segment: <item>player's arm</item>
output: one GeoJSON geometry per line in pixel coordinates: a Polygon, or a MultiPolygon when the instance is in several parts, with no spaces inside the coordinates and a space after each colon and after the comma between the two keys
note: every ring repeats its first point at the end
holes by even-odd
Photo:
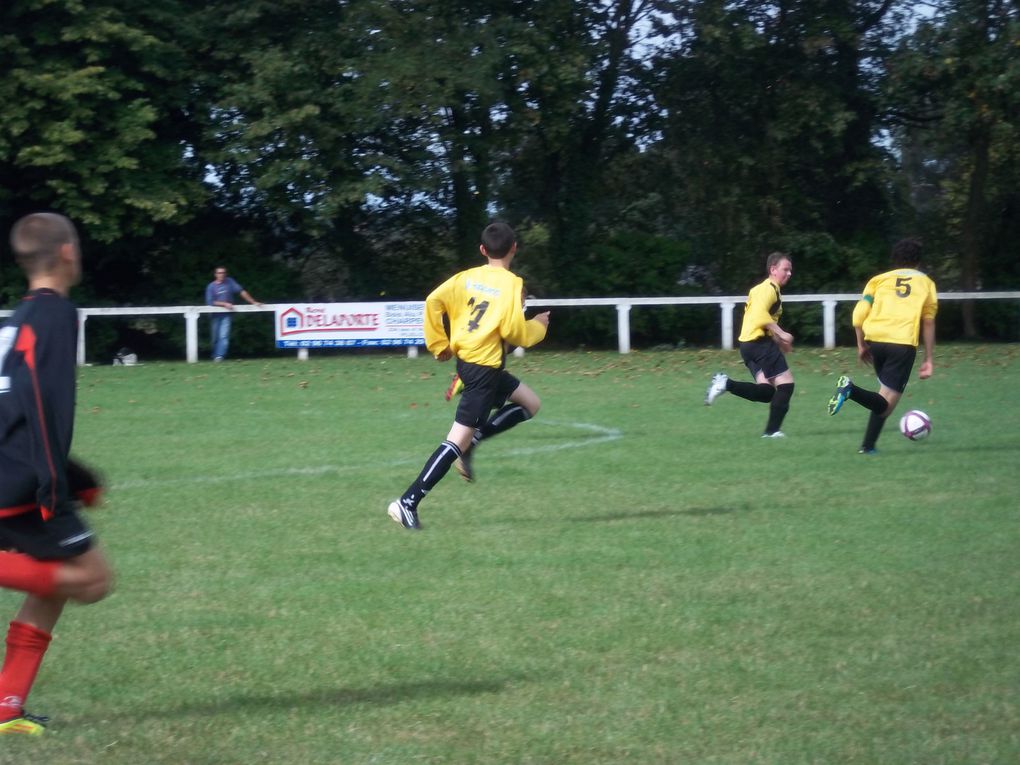
{"type": "Polygon", "coordinates": [[[870,364],[872,360],[870,350],[866,344],[864,336],[863,325],[870,314],[877,288],[877,278],[872,278],[867,284],[861,298],[857,301],[852,314],[852,324],[856,337],[858,357],[860,361],[870,364]]]}
{"type": "Polygon", "coordinates": [[[72,457],[68,457],[66,474],[70,494],[87,507],[96,507],[102,503],[102,496],[105,489],[105,481],[97,470],[72,457]]]}
{"type": "Polygon", "coordinates": [[[926,379],[932,376],[933,370],[933,355],[935,343],[935,320],[933,316],[929,318],[922,318],[921,323],[921,332],[924,351],[924,359],[919,369],[919,375],[920,379],[926,379]]]}
{"type": "Polygon", "coordinates": [[[511,345],[527,348],[533,346],[545,338],[549,319],[549,312],[545,312],[534,318],[529,320],[525,318],[522,300],[523,282],[518,282],[507,306],[500,325],[500,336],[511,345]]]}
{"type": "Polygon", "coordinates": [[[456,276],[441,284],[426,297],[423,320],[424,335],[427,349],[440,361],[448,360],[452,355],[449,338],[443,320],[453,295],[456,276]]]}
{"type": "Polygon", "coordinates": [[[773,340],[783,353],[787,353],[791,351],[794,338],[792,334],[784,330],[775,321],[771,321],[763,327],[770,333],[773,340]]]}

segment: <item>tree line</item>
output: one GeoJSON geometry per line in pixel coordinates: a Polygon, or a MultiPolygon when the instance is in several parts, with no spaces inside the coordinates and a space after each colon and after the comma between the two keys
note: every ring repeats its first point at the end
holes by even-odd
{"type": "MultiPolygon", "coordinates": [[[[794,292],[856,291],[885,264],[890,242],[907,234],[924,238],[930,271],[943,291],[1020,288],[1020,135],[1020,5],[1014,0],[586,0],[10,0],[0,5],[0,222],[5,230],[24,212],[51,208],[69,215],[83,230],[89,273],[77,299],[88,305],[196,304],[215,264],[226,264],[262,301],[418,299],[453,270],[478,262],[477,233],[494,216],[510,221],[522,237],[519,267],[530,293],[546,297],[625,295],[741,294],[762,275],[765,254],[782,249],[795,259],[794,292]]],[[[715,342],[715,318],[661,310],[634,317],[637,342],[715,342]]],[[[1016,332],[1015,306],[962,306],[949,312],[947,331],[961,337],[1009,337],[1016,332]]],[[[566,314],[556,329],[565,342],[604,344],[611,318],[566,314]]],[[[9,304],[22,287],[8,256],[0,259],[0,299],[9,304]]]]}

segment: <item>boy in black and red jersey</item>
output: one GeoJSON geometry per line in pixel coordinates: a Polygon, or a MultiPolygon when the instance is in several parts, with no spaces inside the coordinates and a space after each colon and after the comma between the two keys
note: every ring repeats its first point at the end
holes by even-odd
{"type": "Polygon", "coordinates": [[[90,604],[104,598],[110,588],[113,575],[93,536],[75,509],[78,501],[92,502],[99,487],[88,471],[69,459],[75,412],[75,366],[78,324],[76,309],[66,297],[81,275],[80,244],[74,225],[65,217],[52,213],[36,213],[18,220],[11,232],[11,247],[28,280],[28,293],[0,331],[0,586],[28,594],[8,629],[4,661],[0,673],[0,734],[41,735],[47,719],[26,713],[23,707],[51,638],[51,634],[67,600],[90,604]]]}

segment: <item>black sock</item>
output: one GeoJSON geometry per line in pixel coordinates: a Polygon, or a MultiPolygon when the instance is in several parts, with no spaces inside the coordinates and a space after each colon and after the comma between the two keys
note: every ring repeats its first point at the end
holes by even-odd
{"type": "Polygon", "coordinates": [[[531,418],[531,413],[520,404],[508,403],[494,413],[476,432],[473,442],[474,446],[480,441],[503,432],[531,418]]]}
{"type": "Polygon", "coordinates": [[[877,392],[867,390],[852,384],[849,399],[877,414],[883,414],[888,407],[888,401],[877,392]]]}
{"type": "Polygon", "coordinates": [[[406,506],[414,509],[427,494],[445,475],[456,459],[461,456],[461,451],[455,444],[449,441],[443,441],[426,462],[418,477],[401,497],[401,502],[406,506]]]}
{"type": "Polygon", "coordinates": [[[728,379],[726,386],[727,390],[737,396],[755,402],[767,403],[771,401],[775,393],[775,389],[772,385],[765,383],[752,383],[735,381],[728,379]]]}
{"type": "Polygon", "coordinates": [[[795,385],[794,383],[776,385],[775,393],[770,404],[770,409],[769,416],[764,434],[770,435],[780,430],[783,421],[789,409],[789,404],[792,397],[795,385]]]}
{"type": "Polygon", "coordinates": [[[887,418],[873,411],[869,417],[865,435],[861,448],[865,450],[873,450],[887,418]]]}

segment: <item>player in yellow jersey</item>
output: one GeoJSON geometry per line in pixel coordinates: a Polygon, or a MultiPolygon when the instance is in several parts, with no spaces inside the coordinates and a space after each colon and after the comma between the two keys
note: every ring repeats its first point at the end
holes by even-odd
{"type": "Polygon", "coordinates": [[[924,358],[919,369],[919,379],[926,379],[933,374],[933,354],[935,342],[935,319],[938,307],[936,287],[932,279],[918,269],[922,259],[922,245],[917,239],[904,239],[895,244],[892,250],[892,270],[873,277],[868,283],[854,310],[852,320],[857,339],[857,350],[860,361],[874,366],[880,386],[879,391],[870,391],[855,385],[847,375],[842,375],[837,382],[837,388],[828,405],[829,415],[835,415],[847,400],[852,400],[871,412],[859,453],[875,454],[875,445],[886,420],[894,410],[905,389],[916,358],[919,339],[923,342],[924,358]]]}
{"type": "Polygon", "coordinates": [[[505,370],[506,345],[530,347],[544,339],[549,321],[549,311],[529,320],[525,318],[522,298],[523,280],[509,270],[517,250],[516,235],[511,227],[499,221],[486,227],[481,236],[480,251],[488,263],[458,273],[436,288],[426,299],[424,319],[425,340],[429,351],[441,362],[456,356],[457,373],[464,386],[453,424],[446,438],[428,459],[419,475],[400,498],[388,504],[388,514],[394,521],[411,530],[419,530],[418,504],[458,461],[458,469],[469,481],[472,477],[470,451],[481,441],[501,433],[535,416],[541,403],[536,393],[505,370]],[[449,335],[444,326],[444,316],[449,324],[449,335]]]}
{"type": "Polygon", "coordinates": [[[768,277],[750,290],[748,297],[739,338],[741,356],[755,383],[734,381],[722,373],[714,374],[706,393],[705,404],[710,405],[723,393],[728,392],[751,401],[770,404],[769,415],[762,438],[781,438],[785,436],[780,428],[789,408],[795,384],[785,356],[792,348],[793,336],[778,325],[782,312],[781,288],[787,284],[792,275],[792,261],[786,253],[774,252],[769,255],[766,262],[768,277]]]}

